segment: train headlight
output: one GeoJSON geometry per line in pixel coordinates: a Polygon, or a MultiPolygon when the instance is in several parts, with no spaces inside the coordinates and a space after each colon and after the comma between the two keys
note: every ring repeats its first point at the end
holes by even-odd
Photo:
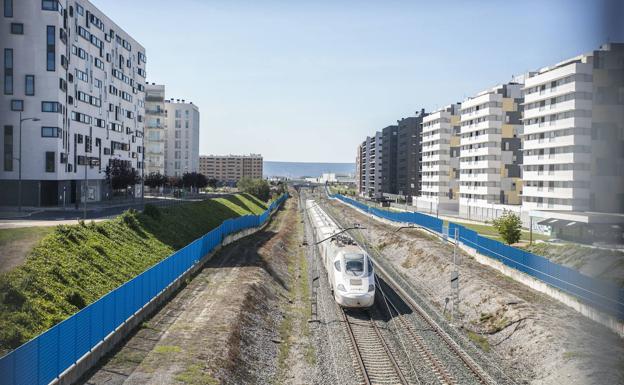
{"type": "Polygon", "coordinates": [[[343,284],[338,284],[337,286],[337,290],[340,291],[346,292],[346,290],[343,284]]]}
{"type": "Polygon", "coordinates": [[[375,290],[375,286],[372,284],[371,283],[368,287],[368,292],[373,292],[375,290]]]}

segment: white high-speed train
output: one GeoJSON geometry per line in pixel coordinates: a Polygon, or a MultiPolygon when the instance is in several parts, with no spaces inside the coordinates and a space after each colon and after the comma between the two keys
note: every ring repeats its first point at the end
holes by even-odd
{"type": "Polygon", "coordinates": [[[373,305],[375,293],[375,280],[373,264],[366,252],[355,243],[351,237],[344,233],[340,234],[341,228],[318,206],[314,200],[306,200],[306,208],[314,231],[315,243],[322,241],[318,246],[320,257],[327,274],[336,303],[344,307],[369,307],[373,305]]]}

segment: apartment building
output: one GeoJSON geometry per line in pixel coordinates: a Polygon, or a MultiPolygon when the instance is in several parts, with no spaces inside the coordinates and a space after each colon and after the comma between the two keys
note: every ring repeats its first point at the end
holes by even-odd
{"type": "Polygon", "coordinates": [[[216,155],[202,155],[199,159],[199,173],[203,174],[209,179],[215,179],[224,184],[230,185],[234,185],[242,178],[263,179],[263,157],[259,154],[251,154],[249,155],[226,155],[222,156],[216,155]]]}
{"type": "Polygon", "coordinates": [[[144,139],[145,143],[145,174],[157,173],[165,176],[165,143],[167,139],[166,115],[165,102],[165,85],[152,84],[147,83],[145,91],[145,135],[144,139]]]}
{"type": "Polygon", "coordinates": [[[356,162],[355,177],[356,189],[358,194],[362,194],[363,184],[363,171],[362,156],[363,146],[365,146],[365,142],[358,145],[356,153],[356,162]]]}
{"type": "Polygon", "coordinates": [[[421,143],[422,150],[421,177],[421,190],[415,204],[419,209],[435,212],[441,210],[457,212],[459,208],[459,164],[460,142],[460,104],[456,103],[442,108],[423,117],[421,143]]]}
{"type": "Polygon", "coordinates": [[[178,99],[165,100],[165,120],[166,124],[165,159],[165,174],[169,176],[175,176],[179,177],[186,173],[195,172],[199,172],[199,147],[200,125],[200,116],[198,107],[191,102],[178,99]]]}
{"type": "Polygon", "coordinates": [[[2,151],[2,165],[0,169],[0,200],[3,205],[16,205],[20,195],[22,204],[28,206],[44,206],[67,205],[83,200],[96,201],[109,196],[109,187],[105,180],[105,168],[112,162],[120,162],[143,173],[144,91],[146,57],[144,48],[121,28],[87,0],[59,2],[59,1],[5,0],[0,23],[4,72],[3,91],[0,97],[0,147],[2,151]]]}
{"type": "Polygon", "coordinates": [[[459,212],[462,217],[485,220],[497,217],[503,209],[519,210],[522,187],[520,166],[522,162],[521,142],[522,128],[521,116],[522,108],[522,77],[509,83],[496,86],[481,92],[462,102],[460,113],[460,193],[459,212]]]}
{"type": "Polygon", "coordinates": [[[594,237],[602,233],[614,232],[613,224],[624,223],[624,207],[624,102],[622,98],[624,87],[624,44],[605,44],[595,51],[572,58],[529,74],[524,86],[524,162],[524,183],[522,200],[523,210],[534,210],[530,215],[545,219],[544,223],[554,229],[556,233],[572,232],[578,237],[594,237]]]}
{"type": "Polygon", "coordinates": [[[391,125],[381,130],[382,136],[382,156],[381,163],[382,167],[381,178],[381,188],[383,195],[390,196],[398,194],[397,185],[397,171],[398,129],[398,125],[391,125]]]}
{"type": "Polygon", "coordinates": [[[382,198],[382,178],[381,174],[382,170],[382,155],[383,147],[382,132],[376,132],[374,136],[365,138],[367,139],[361,144],[361,160],[362,164],[361,187],[360,195],[373,198],[382,198]]]}
{"type": "Polygon", "coordinates": [[[398,128],[397,133],[397,194],[406,197],[408,201],[413,203],[415,199],[420,193],[421,149],[422,120],[427,115],[423,109],[412,117],[408,117],[397,121],[398,128]]]}

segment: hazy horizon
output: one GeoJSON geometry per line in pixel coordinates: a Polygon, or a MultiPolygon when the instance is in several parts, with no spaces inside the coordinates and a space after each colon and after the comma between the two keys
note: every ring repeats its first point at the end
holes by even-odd
{"type": "Polygon", "coordinates": [[[607,41],[624,41],[623,27],[617,17],[622,5],[616,1],[568,0],[511,2],[484,1],[479,3],[458,1],[430,2],[391,1],[382,3],[368,1],[320,2],[240,1],[228,2],[181,0],[174,4],[160,0],[91,0],[147,49],[147,81],[167,85],[167,97],[192,101],[200,107],[201,119],[200,153],[260,153],[267,159],[313,162],[350,162],[354,160],[356,146],[365,136],[423,108],[430,110],[458,101],[527,71],[534,70],[595,49],[607,41]]]}

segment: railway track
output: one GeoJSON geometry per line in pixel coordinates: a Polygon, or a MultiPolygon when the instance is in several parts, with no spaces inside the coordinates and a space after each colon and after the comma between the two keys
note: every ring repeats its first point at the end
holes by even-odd
{"type": "Polygon", "coordinates": [[[401,369],[369,311],[365,310],[350,311],[340,307],[340,312],[350,340],[352,349],[360,371],[364,384],[369,385],[410,385],[401,369]]]}
{"type": "MultiPolygon", "coordinates": [[[[474,383],[485,385],[496,384],[490,377],[471,356],[467,354],[455,340],[403,289],[394,280],[376,261],[375,263],[376,274],[386,283],[388,288],[407,306],[430,331],[428,335],[424,334],[413,325],[413,321],[409,320],[399,312],[395,303],[388,295],[383,294],[384,299],[391,317],[396,323],[397,328],[411,342],[423,361],[435,375],[441,384],[451,385],[458,384],[458,380],[450,372],[447,365],[429,348],[433,345],[444,346],[447,350],[464,368],[467,372],[463,377],[470,377],[474,383]],[[431,341],[431,331],[436,336],[435,341],[431,341]],[[427,344],[425,338],[429,340],[427,344]]],[[[355,241],[374,258],[378,253],[370,247],[360,234],[349,231],[355,241]]],[[[331,209],[326,211],[331,218],[344,227],[343,221],[330,213],[331,209]]],[[[380,382],[381,384],[392,383],[402,383],[400,382],[380,382]]],[[[373,381],[366,384],[374,384],[373,381]]]]}

